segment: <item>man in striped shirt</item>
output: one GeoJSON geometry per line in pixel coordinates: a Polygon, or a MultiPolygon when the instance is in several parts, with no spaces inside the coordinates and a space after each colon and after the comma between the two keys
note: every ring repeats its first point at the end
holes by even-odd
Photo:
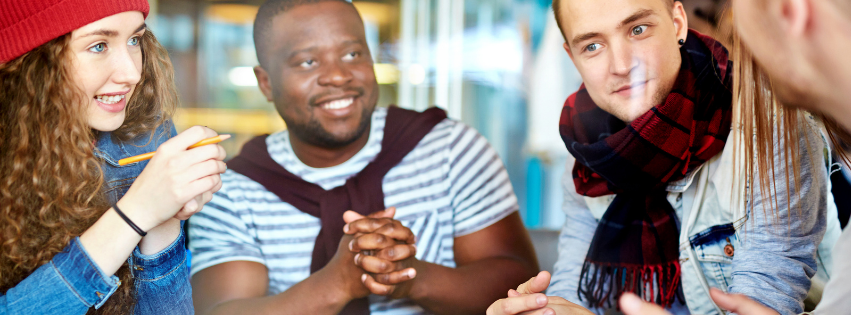
{"type": "MultiPolygon", "coordinates": [[[[538,267],[529,237],[518,215],[517,200],[501,160],[480,133],[456,121],[443,118],[382,178],[383,204],[391,208],[366,218],[347,212],[346,232],[329,262],[317,270],[311,270],[312,256],[327,223],[284,200],[271,191],[297,187],[263,184],[232,170],[222,175],[223,187],[190,223],[190,244],[193,256],[191,273],[196,311],[201,314],[338,314],[354,301],[368,298],[367,314],[482,314],[490,303],[537,273],[538,267]],[[372,256],[360,249],[374,249],[372,256]]],[[[260,8],[254,30],[260,66],[255,69],[262,93],[274,104],[289,128],[260,140],[272,161],[300,179],[329,191],[345,184],[385,151],[400,149],[382,147],[390,121],[387,114],[399,109],[376,108],[378,89],[360,15],[349,2],[330,0],[270,0],[260,8]]]]}

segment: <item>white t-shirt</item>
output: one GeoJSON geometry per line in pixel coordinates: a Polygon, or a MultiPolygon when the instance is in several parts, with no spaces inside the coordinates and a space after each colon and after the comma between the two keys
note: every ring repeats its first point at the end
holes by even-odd
{"type": "MultiPolygon", "coordinates": [[[[473,129],[458,122],[447,119],[440,123],[396,166],[389,171],[383,182],[385,205],[397,207],[396,218],[417,235],[417,259],[454,268],[454,238],[481,230],[518,210],[517,200],[502,161],[484,138],[473,129]]],[[[310,275],[311,254],[321,225],[319,219],[304,213],[280,199],[261,185],[229,169],[222,177],[223,187],[203,209],[191,219],[189,232],[192,255],[192,274],[210,266],[231,261],[252,261],[264,264],[269,269],[269,295],[283,292],[310,275]]],[[[380,152],[387,112],[386,108],[377,108],[373,114],[368,144],[353,157],[340,165],[318,169],[307,166],[294,155],[287,131],[270,135],[266,141],[271,157],[292,173],[327,190],[343,185],[348,178],[358,173],[380,152]]],[[[390,300],[373,294],[370,298],[372,314],[418,314],[426,312],[408,299],[390,300]]]]}
{"type": "Polygon", "coordinates": [[[823,295],[819,304],[813,313],[819,315],[847,314],[851,313],[851,228],[846,228],[841,235],[833,250],[833,274],[830,275],[830,279],[825,286],[823,295]]]}

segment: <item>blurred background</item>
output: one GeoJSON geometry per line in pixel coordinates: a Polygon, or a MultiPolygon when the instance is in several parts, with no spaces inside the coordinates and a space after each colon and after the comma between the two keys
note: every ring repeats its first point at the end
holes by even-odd
{"type": "MultiPolygon", "coordinates": [[[[395,105],[420,111],[434,105],[445,109],[451,117],[472,126],[485,136],[502,157],[519,200],[522,216],[533,237],[542,269],[551,271],[556,258],[558,231],[563,223],[561,178],[569,157],[558,133],[558,121],[564,100],[580,86],[581,79],[562,46],[564,41],[553,17],[550,0],[353,0],[362,16],[380,90],[379,106],[395,105]]],[[[152,10],[147,23],[168,51],[174,65],[182,106],[174,117],[179,132],[193,125],[205,125],[219,132],[235,135],[235,140],[221,143],[233,157],[244,142],[259,134],[275,132],[287,128],[273,106],[260,94],[252,68],[257,65],[252,33],[253,21],[262,0],[149,0],[152,10]]],[[[729,27],[720,23],[727,0],[683,0],[691,27],[729,44],[729,27]]],[[[833,179],[845,182],[844,190],[851,192],[845,177],[851,178],[851,172],[836,172],[833,179]]],[[[851,196],[841,201],[851,205],[851,196]]]]}
{"type": "MultiPolygon", "coordinates": [[[[500,154],[507,168],[521,206],[521,216],[533,233],[543,269],[551,270],[555,260],[557,232],[563,222],[560,178],[563,173],[567,152],[558,134],[558,120],[564,99],[579,87],[581,80],[562,47],[563,40],[550,10],[551,0],[354,0],[354,4],[364,19],[368,43],[374,59],[377,79],[380,85],[379,107],[394,104],[405,108],[423,110],[431,106],[445,108],[451,118],[463,121],[483,134],[500,154]]],[[[235,155],[243,143],[254,136],[284,129],[283,121],[259,91],[252,69],[257,63],[252,34],[253,21],[262,0],[149,0],[153,8],[148,24],[169,53],[175,68],[177,86],[182,99],[182,106],[174,116],[178,132],[195,124],[205,125],[221,133],[233,134],[236,140],[223,142],[230,156],[235,155]]]]}

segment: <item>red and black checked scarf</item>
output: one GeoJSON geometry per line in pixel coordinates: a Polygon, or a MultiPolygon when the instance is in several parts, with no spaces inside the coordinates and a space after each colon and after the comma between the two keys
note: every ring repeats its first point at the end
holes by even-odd
{"type": "MultiPolygon", "coordinates": [[[[343,213],[347,210],[352,210],[364,215],[385,209],[383,187],[383,180],[388,171],[401,162],[435,126],[447,117],[444,111],[435,107],[429,109],[421,113],[392,106],[388,110],[382,143],[382,149],[375,158],[362,171],[346,180],[345,184],[327,191],[320,186],[306,181],[288,171],[271,158],[266,145],[266,135],[256,137],[244,145],[239,155],[228,161],[229,169],[244,175],[260,184],[286,202],[303,212],[320,219],[321,227],[314,246],[310,271],[314,273],[326,265],[335,254],[343,234],[343,213]]],[[[356,315],[370,314],[368,297],[349,302],[339,314],[356,315]]]]}
{"type": "Polygon", "coordinates": [[[628,125],[598,107],[590,97],[584,85],[566,100],[560,119],[560,133],[567,148],[576,159],[573,171],[574,183],[578,194],[591,197],[617,194],[601,219],[591,243],[581,273],[578,295],[596,307],[609,306],[624,292],[632,292],[668,308],[679,293],[680,274],[678,242],[679,238],[678,218],[666,197],[668,183],[681,179],[689,172],[722,151],[730,131],[732,114],[731,73],[732,66],[726,49],[714,39],[690,30],[686,43],[681,47],[682,65],[672,90],[664,101],[628,125]]]}

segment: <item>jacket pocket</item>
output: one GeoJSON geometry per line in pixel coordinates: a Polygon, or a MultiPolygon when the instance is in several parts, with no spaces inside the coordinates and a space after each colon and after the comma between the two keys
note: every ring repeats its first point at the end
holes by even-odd
{"type": "Polygon", "coordinates": [[[696,257],[710,286],[726,289],[729,285],[732,278],[732,263],[735,255],[735,251],[738,246],[738,241],[733,223],[713,226],[690,237],[690,243],[696,254],[696,257]]]}

